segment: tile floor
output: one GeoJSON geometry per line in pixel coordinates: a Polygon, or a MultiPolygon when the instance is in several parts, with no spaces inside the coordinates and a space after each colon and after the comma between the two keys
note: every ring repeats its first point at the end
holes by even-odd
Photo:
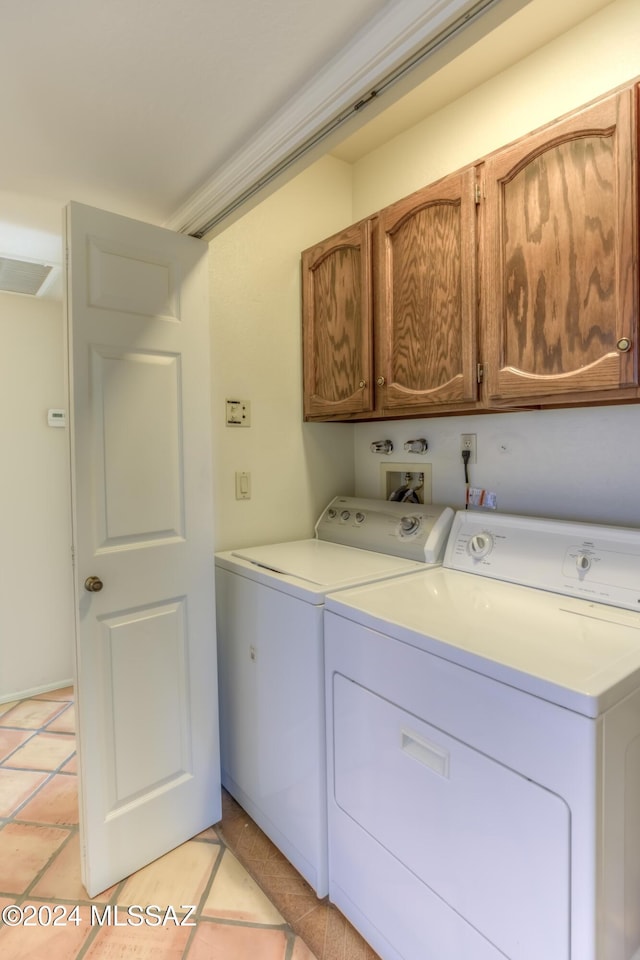
{"type": "Polygon", "coordinates": [[[223,794],[223,821],[91,900],[80,881],[73,688],[68,688],[14,703],[0,704],[0,910],[16,903],[31,924],[15,926],[0,923],[0,956],[20,960],[120,960],[129,956],[143,960],[377,960],[376,955],[336,909],[325,901],[318,901],[313,891],[229,795],[223,794]],[[127,925],[127,906],[151,904],[167,905],[197,904],[191,927],[177,923],[127,925]],[[71,922],[67,919],[75,904],[79,907],[71,922]]]}

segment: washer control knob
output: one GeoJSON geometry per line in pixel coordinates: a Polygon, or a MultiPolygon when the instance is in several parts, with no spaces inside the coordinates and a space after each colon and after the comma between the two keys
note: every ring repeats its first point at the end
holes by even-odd
{"type": "Polygon", "coordinates": [[[472,535],[468,545],[468,553],[475,559],[482,559],[490,553],[493,547],[493,537],[488,532],[483,532],[472,535]]]}
{"type": "Polygon", "coordinates": [[[341,512],[341,519],[345,521],[349,519],[350,517],[350,511],[346,509],[341,512]]]}
{"type": "Polygon", "coordinates": [[[365,515],[361,512],[357,512],[355,516],[355,521],[358,525],[363,523],[365,519],[365,515]]]}
{"type": "Polygon", "coordinates": [[[401,535],[406,536],[410,535],[416,532],[420,524],[420,519],[416,516],[403,516],[400,521],[400,531],[401,535]]]}
{"type": "Polygon", "coordinates": [[[327,518],[331,520],[332,519],[334,519],[337,515],[337,511],[333,508],[329,508],[327,512],[327,518]]]}
{"type": "Polygon", "coordinates": [[[579,572],[586,572],[591,566],[591,558],[587,554],[581,553],[576,557],[576,566],[579,572]]]}

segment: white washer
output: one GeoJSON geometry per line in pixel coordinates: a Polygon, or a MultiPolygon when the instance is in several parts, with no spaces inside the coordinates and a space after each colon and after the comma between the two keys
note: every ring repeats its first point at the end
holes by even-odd
{"type": "Polygon", "coordinates": [[[539,519],[461,512],[455,518],[442,567],[373,587],[365,586],[327,597],[325,619],[330,897],[385,960],[542,960],[636,960],[640,955],[640,531],[539,519]]]}
{"type": "Polygon", "coordinates": [[[216,591],[219,670],[222,783],[322,898],[328,891],[326,802],[326,758],[323,634],[324,599],[327,593],[359,584],[407,575],[440,562],[454,515],[450,507],[339,497],[330,502],[316,525],[316,538],[249,548],[216,554],[216,591]]]}

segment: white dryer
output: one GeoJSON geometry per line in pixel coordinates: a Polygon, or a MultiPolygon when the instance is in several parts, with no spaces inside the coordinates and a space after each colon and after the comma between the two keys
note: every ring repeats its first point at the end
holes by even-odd
{"type": "Polygon", "coordinates": [[[356,585],[404,576],[440,563],[454,514],[450,507],[337,497],[327,507],[318,521],[313,539],[248,548],[216,554],[216,588],[222,783],[322,898],[328,892],[323,614],[326,593],[356,585]]]}
{"type": "Polygon", "coordinates": [[[636,960],[640,957],[640,530],[461,511],[455,517],[443,567],[388,583],[349,590],[327,598],[325,618],[330,896],[385,960],[636,960]]]}

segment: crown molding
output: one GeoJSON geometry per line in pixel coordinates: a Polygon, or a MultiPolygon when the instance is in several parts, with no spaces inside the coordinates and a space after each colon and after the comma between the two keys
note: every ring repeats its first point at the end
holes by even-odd
{"type": "MultiPolygon", "coordinates": [[[[427,3],[423,0],[397,0],[390,4],[280,110],[225,164],[221,167],[171,216],[164,226],[184,233],[202,235],[225,217],[225,213],[273,179],[277,172],[303,153],[313,159],[312,147],[327,136],[331,129],[357,114],[359,101],[373,102],[372,91],[439,40],[456,34],[489,10],[500,5],[513,8],[507,0],[439,0],[427,3]]],[[[529,0],[516,0],[517,6],[523,6],[529,0]]]]}

